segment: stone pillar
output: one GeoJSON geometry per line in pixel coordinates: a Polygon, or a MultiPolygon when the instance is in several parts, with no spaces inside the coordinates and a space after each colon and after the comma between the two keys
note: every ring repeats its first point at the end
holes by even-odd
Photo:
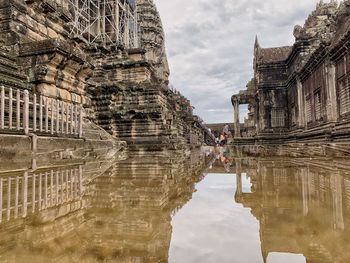
{"type": "Polygon", "coordinates": [[[54,177],[53,170],[51,170],[50,173],[50,206],[53,206],[54,204],[54,198],[53,200],[54,194],[54,183],[53,185],[54,177]]]}
{"type": "Polygon", "coordinates": [[[8,185],[7,194],[7,210],[6,208],[7,221],[11,220],[10,219],[11,213],[11,187],[12,189],[11,184],[11,177],[8,177],[8,183],[7,187],[8,185]]]}
{"type": "Polygon", "coordinates": [[[32,211],[34,214],[35,210],[36,196],[36,176],[34,173],[32,176],[32,211]]]}
{"type": "Polygon", "coordinates": [[[260,90],[258,94],[259,112],[258,123],[259,131],[262,131],[266,129],[265,120],[265,110],[264,95],[262,91],[260,90]]]}
{"type": "Polygon", "coordinates": [[[256,105],[255,108],[255,112],[254,116],[255,120],[254,120],[255,122],[256,132],[258,135],[260,131],[259,116],[260,107],[259,105],[259,101],[257,98],[255,105],[256,105]]]}
{"type": "Polygon", "coordinates": [[[39,182],[38,197],[38,210],[41,211],[42,209],[42,174],[39,174],[39,180],[38,184],[39,182]]]}
{"type": "Polygon", "coordinates": [[[57,171],[55,172],[56,186],[56,194],[55,196],[56,200],[55,205],[58,206],[59,204],[59,172],[57,171]]]}
{"type": "Polygon", "coordinates": [[[3,205],[2,202],[3,204],[3,178],[0,178],[0,224],[2,221],[3,205]]]}
{"type": "Polygon", "coordinates": [[[16,176],[15,183],[15,201],[14,214],[14,218],[18,218],[19,204],[19,176],[16,176]]]}
{"type": "Polygon", "coordinates": [[[44,186],[44,204],[45,208],[47,208],[49,204],[48,203],[48,174],[46,171],[45,175],[44,186]]]}
{"type": "Polygon", "coordinates": [[[234,137],[237,138],[241,137],[240,128],[240,122],[239,115],[240,117],[239,108],[239,103],[238,101],[234,101],[234,137]]]}
{"type": "Polygon", "coordinates": [[[27,216],[28,198],[28,172],[25,172],[22,180],[22,217],[26,217],[27,216]]]}
{"type": "Polygon", "coordinates": [[[235,193],[236,198],[241,196],[243,192],[242,187],[242,172],[241,159],[237,159],[235,160],[236,166],[236,195],[235,193]]]}
{"type": "Polygon", "coordinates": [[[328,88],[327,95],[327,117],[328,121],[332,121],[333,122],[337,121],[338,113],[338,109],[336,91],[336,69],[334,63],[329,63],[326,69],[327,75],[327,84],[328,88]]]}
{"type": "Polygon", "coordinates": [[[306,124],[306,118],[305,103],[303,93],[303,89],[302,84],[299,78],[297,78],[297,89],[298,107],[298,114],[297,118],[298,118],[297,122],[299,126],[300,127],[304,128],[306,124]]]}
{"type": "Polygon", "coordinates": [[[63,204],[65,202],[64,187],[64,171],[61,171],[60,174],[61,183],[60,188],[60,201],[61,203],[59,204],[63,204]]]}
{"type": "Polygon", "coordinates": [[[300,168],[301,181],[302,187],[302,191],[303,209],[303,215],[306,216],[308,215],[309,211],[309,190],[308,177],[309,179],[308,169],[306,168],[300,168]]]}
{"type": "Polygon", "coordinates": [[[341,175],[337,173],[333,173],[331,176],[331,183],[333,206],[333,212],[334,228],[340,230],[344,230],[344,217],[343,212],[342,187],[342,183],[343,181],[341,175]]]}
{"type": "Polygon", "coordinates": [[[79,194],[80,198],[82,196],[83,188],[83,179],[82,175],[83,171],[81,164],[79,167],[79,173],[78,177],[79,175],[78,179],[79,183],[79,187],[78,192],[79,190],[79,194]]]}

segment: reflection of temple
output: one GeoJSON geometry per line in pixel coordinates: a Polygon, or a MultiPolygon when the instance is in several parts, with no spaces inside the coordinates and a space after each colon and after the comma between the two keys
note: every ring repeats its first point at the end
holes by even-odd
{"type": "Polygon", "coordinates": [[[250,207],[252,214],[260,221],[260,233],[262,254],[266,262],[269,253],[274,252],[303,254],[308,262],[349,262],[350,258],[350,178],[346,171],[341,169],[346,163],[328,162],[319,162],[300,164],[292,161],[288,162],[279,160],[275,161],[259,161],[251,164],[245,160],[236,160],[237,178],[237,190],[235,196],[236,202],[242,203],[244,207],[250,207]],[[247,172],[252,184],[251,193],[244,193],[242,189],[242,172],[247,172]]]}
{"type": "Polygon", "coordinates": [[[88,164],[70,164],[57,166],[57,164],[33,170],[19,169],[15,168],[11,171],[0,171],[0,261],[13,262],[47,262],[46,258],[55,259],[59,256],[63,262],[70,262],[65,251],[69,246],[73,251],[76,241],[76,230],[85,220],[84,212],[88,204],[84,198],[88,191],[88,183],[110,166],[110,161],[102,162],[95,161],[88,164]]]}
{"type": "Polygon", "coordinates": [[[26,172],[12,173],[1,175],[0,180],[0,222],[20,218],[24,218],[32,214],[58,206],[76,202],[81,196],[83,192],[82,179],[82,171],[81,166],[73,166],[69,167],[44,170],[39,170],[33,173],[26,172]]]}
{"type": "Polygon", "coordinates": [[[92,241],[88,250],[94,251],[98,258],[105,260],[118,260],[122,262],[167,262],[172,230],[171,223],[171,215],[191,199],[194,188],[194,183],[201,178],[204,167],[202,158],[185,161],[182,156],[179,160],[160,156],[155,158],[142,156],[113,165],[103,176],[100,176],[90,187],[94,189],[90,197],[90,208],[87,213],[94,219],[90,234],[85,230],[88,234],[88,239],[92,241]]]}
{"type": "Polygon", "coordinates": [[[2,210],[0,217],[0,261],[15,262],[22,260],[28,262],[46,262],[51,259],[60,262],[94,262],[98,261],[127,262],[163,262],[167,261],[172,229],[170,216],[190,200],[195,189],[193,185],[202,178],[206,161],[202,155],[194,155],[190,158],[182,156],[160,156],[139,156],[123,161],[113,163],[96,161],[91,163],[31,171],[24,171],[0,174],[0,206],[2,210]]]}

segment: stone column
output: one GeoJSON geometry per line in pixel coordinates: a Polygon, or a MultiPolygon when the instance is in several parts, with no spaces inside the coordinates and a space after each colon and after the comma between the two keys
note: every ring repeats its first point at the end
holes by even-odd
{"type": "Polygon", "coordinates": [[[36,176],[34,173],[32,176],[32,211],[34,214],[35,210],[36,196],[36,176]]]}
{"type": "Polygon", "coordinates": [[[11,177],[8,177],[8,183],[7,187],[8,185],[7,194],[7,211],[6,209],[7,221],[11,220],[10,219],[11,213],[11,187],[12,189],[11,184],[11,177]]]}
{"type": "Polygon", "coordinates": [[[300,168],[300,174],[302,187],[302,191],[303,209],[303,215],[306,216],[308,215],[309,211],[309,190],[308,177],[309,179],[308,169],[306,168],[300,168]]]}
{"type": "Polygon", "coordinates": [[[27,216],[28,198],[28,172],[25,172],[22,180],[22,217],[26,217],[27,216]]]}
{"type": "Polygon", "coordinates": [[[336,69],[334,63],[330,62],[327,67],[326,69],[327,75],[327,84],[328,88],[327,97],[327,106],[328,104],[327,111],[327,116],[328,120],[333,122],[337,121],[338,109],[336,91],[336,69]]]}
{"type": "Polygon", "coordinates": [[[240,122],[239,115],[240,117],[239,108],[239,101],[235,100],[237,101],[234,101],[234,137],[237,138],[241,137],[240,128],[240,122]]]}
{"type": "Polygon", "coordinates": [[[306,118],[305,103],[303,93],[303,89],[302,84],[299,78],[297,78],[297,89],[298,107],[298,118],[297,122],[299,126],[300,127],[304,128],[306,124],[306,118]]]}
{"type": "Polygon", "coordinates": [[[18,217],[19,205],[19,176],[16,176],[15,183],[15,201],[14,214],[14,218],[17,218],[18,217]]]}
{"type": "Polygon", "coordinates": [[[2,217],[3,207],[3,203],[2,205],[3,201],[3,178],[0,178],[0,224],[2,221],[2,217]]]}
{"type": "Polygon", "coordinates": [[[39,188],[38,192],[39,190],[38,197],[38,210],[41,211],[42,209],[42,174],[39,174],[39,188]]]}
{"type": "Polygon", "coordinates": [[[241,196],[243,192],[242,187],[242,170],[241,159],[237,159],[235,160],[236,166],[236,191],[235,196],[236,198],[241,196]]]}
{"type": "Polygon", "coordinates": [[[260,90],[258,94],[259,112],[258,123],[259,131],[262,131],[266,129],[265,118],[265,111],[264,96],[263,92],[260,90]]]}
{"type": "Polygon", "coordinates": [[[333,173],[331,176],[331,183],[333,207],[333,212],[334,228],[340,230],[344,230],[344,217],[343,212],[342,187],[342,183],[343,181],[341,175],[337,173],[333,173]]]}
{"type": "Polygon", "coordinates": [[[255,121],[256,132],[258,135],[260,131],[259,116],[260,107],[259,104],[259,100],[256,100],[255,107],[255,114],[254,119],[255,117],[254,121],[255,121]]]}
{"type": "Polygon", "coordinates": [[[46,209],[48,206],[48,174],[46,171],[45,175],[44,186],[44,205],[46,209]]]}

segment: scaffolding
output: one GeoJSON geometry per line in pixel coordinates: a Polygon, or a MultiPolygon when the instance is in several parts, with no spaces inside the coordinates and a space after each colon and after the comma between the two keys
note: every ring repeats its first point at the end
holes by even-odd
{"type": "Polygon", "coordinates": [[[109,46],[113,45],[118,46],[120,45],[126,48],[134,48],[139,47],[139,29],[137,21],[137,8],[134,0],[69,0],[73,7],[73,28],[71,34],[77,37],[82,38],[90,44],[95,44],[105,46],[109,46]]]}

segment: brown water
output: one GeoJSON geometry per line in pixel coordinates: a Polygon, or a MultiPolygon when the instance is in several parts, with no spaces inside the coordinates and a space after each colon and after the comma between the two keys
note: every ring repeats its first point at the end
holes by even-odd
{"type": "Polygon", "coordinates": [[[189,156],[179,154],[138,156],[121,161],[96,161],[48,167],[36,170],[16,169],[0,173],[0,262],[126,262],[131,263],[152,262],[245,262],[249,263],[272,262],[292,263],[305,262],[350,262],[350,179],[349,160],[264,159],[230,158],[222,156],[213,163],[211,156],[194,153],[189,156]]]}

